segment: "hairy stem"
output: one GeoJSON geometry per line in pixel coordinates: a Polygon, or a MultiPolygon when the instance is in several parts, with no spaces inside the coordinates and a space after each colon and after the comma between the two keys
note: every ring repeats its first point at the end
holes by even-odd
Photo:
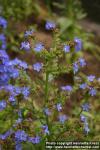
{"type": "Polygon", "coordinates": [[[50,73],[46,72],[46,76],[45,85],[45,104],[49,103],[48,102],[48,84],[49,74],[50,73]]]}
{"type": "MultiPolygon", "coordinates": [[[[45,85],[45,107],[47,105],[48,101],[48,89],[49,87],[48,86],[49,74],[46,70],[46,74],[45,85]]],[[[48,127],[49,130],[49,122],[48,115],[46,115],[46,123],[48,127]]],[[[49,138],[48,136],[47,139],[49,138]]]]}

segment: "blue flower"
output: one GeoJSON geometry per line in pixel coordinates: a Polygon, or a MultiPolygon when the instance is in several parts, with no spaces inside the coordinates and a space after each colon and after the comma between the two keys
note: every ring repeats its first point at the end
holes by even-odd
{"type": "Polygon", "coordinates": [[[14,68],[12,68],[11,72],[12,70],[12,74],[10,74],[10,78],[11,77],[15,79],[19,77],[19,70],[14,68]]]}
{"type": "Polygon", "coordinates": [[[30,50],[30,44],[27,40],[25,43],[25,41],[21,43],[21,48],[20,49],[30,50]]]}
{"type": "Polygon", "coordinates": [[[15,150],[22,150],[22,146],[21,142],[17,141],[15,141],[15,150]]]}
{"type": "Polygon", "coordinates": [[[16,124],[18,124],[22,122],[22,118],[19,118],[16,120],[16,124]]]}
{"type": "Polygon", "coordinates": [[[82,105],[82,110],[85,111],[89,111],[90,107],[91,106],[87,103],[86,103],[82,105]]]}
{"type": "Polygon", "coordinates": [[[22,94],[23,90],[23,88],[16,86],[11,85],[7,85],[6,87],[5,85],[5,89],[8,93],[9,91],[9,93],[13,100],[13,97],[18,96],[20,94],[22,94]]]}
{"type": "Polygon", "coordinates": [[[69,118],[65,115],[60,115],[59,118],[59,120],[62,124],[69,118]]]}
{"type": "Polygon", "coordinates": [[[44,47],[42,43],[37,43],[34,48],[35,51],[38,52],[39,52],[44,49],[44,47]]]}
{"type": "Polygon", "coordinates": [[[20,93],[21,95],[21,88],[16,86],[9,85],[5,87],[7,92],[9,92],[10,96],[14,97],[19,95],[20,93]]]}
{"type": "Polygon", "coordinates": [[[78,64],[77,63],[76,61],[73,65],[74,74],[78,72],[79,68],[78,64]]]}
{"type": "Polygon", "coordinates": [[[11,95],[9,98],[9,102],[15,102],[16,100],[16,98],[15,97],[11,95]]]}
{"type": "Polygon", "coordinates": [[[89,93],[91,96],[95,96],[97,92],[96,89],[92,88],[91,88],[89,92],[89,93]]]}
{"type": "Polygon", "coordinates": [[[19,70],[14,67],[9,59],[9,57],[6,52],[5,50],[0,50],[0,63],[1,61],[0,68],[0,86],[5,85],[7,85],[10,79],[12,78],[16,79],[15,78],[19,77],[19,70]]]}
{"type": "Polygon", "coordinates": [[[41,70],[43,65],[41,65],[43,64],[38,62],[34,64],[33,65],[33,69],[37,71],[38,72],[41,70]]]}
{"type": "Polygon", "coordinates": [[[5,18],[4,20],[4,18],[0,16],[0,26],[4,28],[4,30],[7,26],[7,22],[5,18]]]}
{"type": "Polygon", "coordinates": [[[6,36],[5,38],[4,34],[0,34],[0,48],[2,49],[6,49],[6,36]]]}
{"type": "Polygon", "coordinates": [[[29,68],[28,67],[27,63],[23,61],[22,60],[19,64],[19,67],[25,69],[29,68]]]}
{"type": "Polygon", "coordinates": [[[81,39],[80,39],[76,37],[75,39],[74,37],[75,44],[76,42],[75,49],[76,52],[81,50],[82,48],[82,43],[81,39]]]}
{"type": "Polygon", "coordinates": [[[19,63],[20,65],[21,60],[20,60],[17,58],[14,59],[10,61],[10,65],[17,66],[19,63]]]}
{"type": "Polygon", "coordinates": [[[12,87],[14,88],[13,94],[14,93],[13,95],[16,96],[20,94],[21,94],[22,91],[21,90],[23,89],[17,86],[12,87]]]}
{"type": "Polygon", "coordinates": [[[44,108],[44,112],[47,116],[51,115],[51,111],[47,108],[44,108]]]}
{"type": "Polygon", "coordinates": [[[0,75],[0,85],[7,85],[10,78],[6,73],[4,73],[0,75]]]}
{"type": "Polygon", "coordinates": [[[27,69],[28,67],[27,63],[18,59],[18,58],[13,59],[15,60],[10,61],[10,64],[14,66],[18,66],[20,68],[27,69]]]}
{"type": "Polygon", "coordinates": [[[83,115],[80,115],[80,118],[82,122],[86,122],[87,121],[87,117],[83,115]]]}
{"type": "Polygon", "coordinates": [[[86,64],[85,59],[81,58],[79,58],[79,62],[81,67],[84,67],[86,64]]]}
{"type": "Polygon", "coordinates": [[[23,119],[22,118],[18,118],[13,126],[14,127],[15,127],[23,121],[23,119]]]}
{"type": "Polygon", "coordinates": [[[23,87],[22,86],[21,91],[25,99],[29,96],[30,92],[29,89],[31,88],[28,87],[23,87]]]}
{"type": "Polygon", "coordinates": [[[80,85],[80,89],[86,89],[87,87],[87,83],[84,83],[80,85]]]}
{"type": "Polygon", "coordinates": [[[85,134],[88,134],[90,131],[89,126],[88,128],[88,124],[87,121],[84,125],[84,130],[85,134]]]}
{"type": "Polygon", "coordinates": [[[92,82],[93,80],[94,82],[95,76],[94,75],[90,75],[87,77],[88,81],[92,82]]]}
{"type": "Polygon", "coordinates": [[[28,141],[34,144],[36,144],[40,143],[40,138],[41,140],[40,136],[35,136],[37,137],[28,137],[28,141]]]}
{"type": "Polygon", "coordinates": [[[64,49],[63,47],[64,52],[68,53],[69,51],[70,53],[70,46],[68,45],[64,45],[64,49]]]}
{"type": "Polygon", "coordinates": [[[45,25],[46,30],[52,30],[56,28],[56,24],[52,21],[47,21],[45,25]]]}
{"type": "Polygon", "coordinates": [[[42,127],[44,131],[44,133],[49,134],[50,134],[49,129],[48,131],[48,126],[47,125],[43,125],[42,127]]]}
{"type": "Polygon", "coordinates": [[[24,36],[27,37],[32,35],[34,31],[32,28],[31,30],[27,31],[26,30],[24,36]]]}
{"type": "Polygon", "coordinates": [[[9,136],[13,134],[14,131],[11,129],[9,130],[3,134],[0,135],[0,139],[4,140],[8,138],[9,136]]]}
{"type": "Polygon", "coordinates": [[[20,142],[27,141],[27,137],[28,137],[24,130],[19,130],[15,132],[15,140],[20,142]]]}
{"type": "Polygon", "coordinates": [[[5,100],[1,100],[0,103],[0,111],[4,110],[6,108],[7,104],[5,100]]]}
{"type": "Polygon", "coordinates": [[[58,103],[56,106],[58,111],[61,111],[62,110],[62,106],[61,103],[58,103]]]}
{"type": "Polygon", "coordinates": [[[2,64],[6,64],[9,60],[9,57],[5,50],[0,50],[0,61],[2,61],[2,64]]]}
{"type": "Polygon", "coordinates": [[[13,93],[14,87],[14,86],[10,84],[5,86],[5,90],[10,93],[13,93]]]}
{"type": "Polygon", "coordinates": [[[3,73],[7,71],[7,69],[4,64],[1,64],[0,67],[0,73],[3,73]]]}
{"type": "Polygon", "coordinates": [[[64,86],[61,87],[62,90],[71,92],[72,90],[72,86],[68,85],[64,86]]]}

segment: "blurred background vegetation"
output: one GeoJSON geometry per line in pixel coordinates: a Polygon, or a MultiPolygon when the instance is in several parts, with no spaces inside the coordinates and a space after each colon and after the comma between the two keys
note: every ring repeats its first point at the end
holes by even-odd
{"type": "Polygon", "coordinates": [[[57,24],[60,29],[60,35],[63,41],[70,39],[71,40],[75,37],[83,38],[82,39],[84,43],[84,49],[86,50],[88,49],[99,61],[100,59],[98,55],[100,55],[99,44],[98,45],[100,38],[98,33],[98,29],[100,33],[99,27],[94,21],[95,21],[99,22],[100,20],[99,16],[100,10],[100,1],[98,0],[95,1],[91,0],[88,1],[84,0],[33,0],[4,0],[0,0],[0,15],[4,17],[8,20],[8,29],[6,33],[8,38],[9,43],[8,44],[8,50],[9,48],[14,51],[18,51],[18,42],[21,40],[22,36],[22,32],[20,31],[25,31],[25,28],[26,29],[31,26],[31,27],[35,25],[33,24],[37,24],[37,25],[41,31],[44,31],[44,24],[46,20],[54,20],[57,24]],[[93,50],[91,49],[95,49],[95,51],[93,50]]]}

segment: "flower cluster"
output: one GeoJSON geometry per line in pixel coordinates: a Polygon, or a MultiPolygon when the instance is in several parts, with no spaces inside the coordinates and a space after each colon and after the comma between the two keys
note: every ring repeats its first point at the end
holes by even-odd
{"type": "Polygon", "coordinates": [[[95,83],[95,78],[97,78],[93,75],[90,75],[86,77],[87,83],[85,82],[79,85],[79,88],[83,90],[87,91],[90,96],[95,96],[97,94],[97,90],[93,87],[94,81],[95,83]]]}
{"type": "MultiPolygon", "coordinates": [[[[4,111],[2,110],[6,109],[7,105],[12,104],[12,106],[15,105],[17,106],[18,104],[18,100],[17,100],[19,96],[23,97],[23,99],[27,99],[30,93],[30,91],[29,87],[23,86],[21,86],[21,87],[17,85],[17,86],[12,84],[11,80],[14,79],[19,78],[20,72],[20,71],[24,71],[23,72],[27,69],[28,69],[28,66],[26,62],[22,61],[17,58],[10,60],[10,59],[5,49],[6,49],[6,39],[4,35],[5,34],[0,34],[0,95],[3,92],[7,94],[7,98],[6,96],[4,100],[1,100],[0,98],[0,111],[4,111]]],[[[20,150],[18,149],[20,148],[21,150],[21,143],[19,142],[25,141],[26,135],[23,130],[21,133],[19,130],[15,132],[15,137],[16,149],[20,150]]],[[[3,140],[7,139],[9,137],[13,134],[14,134],[14,130],[11,128],[6,132],[2,134],[0,134],[0,139],[3,140]]],[[[14,125],[11,126],[14,128],[16,128],[17,125],[22,122],[23,119],[21,113],[16,121],[14,125]]],[[[4,30],[7,26],[7,24],[6,20],[1,17],[0,18],[0,26],[4,28],[4,30]]]]}
{"type": "Polygon", "coordinates": [[[19,150],[19,146],[21,150],[22,148],[21,142],[22,144],[22,142],[26,142],[26,141],[30,142],[34,144],[36,144],[40,143],[40,137],[39,136],[33,137],[28,136],[28,134],[26,134],[24,130],[17,130],[15,133],[15,140],[16,146],[16,150],[19,150]]]}
{"type": "MultiPolygon", "coordinates": [[[[30,93],[29,87],[25,87],[24,85],[24,87],[14,86],[10,84],[8,85],[2,86],[0,90],[2,91],[6,91],[4,92],[8,93],[9,96],[8,99],[11,104],[16,104],[17,102],[17,97],[20,95],[22,95],[24,99],[27,99],[30,93]]],[[[4,103],[5,105],[4,100],[2,104],[1,102],[2,107],[5,106],[4,103]]]]}
{"type": "MultiPolygon", "coordinates": [[[[6,39],[4,35],[5,34],[0,34],[0,43],[1,41],[0,49],[1,47],[0,52],[0,86],[8,85],[10,79],[13,78],[15,79],[16,78],[19,76],[19,72],[18,69],[13,66],[10,61],[8,54],[7,55],[5,48],[6,50],[6,39]]],[[[7,23],[5,19],[1,18],[0,19],[0,25],[1,25],[5,28],[7,27],[7,23]]]]}
{"type": "Polygon", "coordinates": [[[73,63],[73,70],[75,75],[79,70],[82,66],[82,69],[85,65],[86,67],[86,63],[84,58],[79,58],[78,61],[77,61],[73,63]]]}
{"type": "Polygon", "coordinates": [[[8,55],[5,50],[0,50],[0,62],[1,60],[0,69],[0,86],[4,85],[8,85],[10,78],[14,78],[15,79],[19,76],[19,72],[17,68],[14,67],[11,63],[8,55]]]}
{"type": "MultiPolygon", "coordinates": [[[[84,123],[84,131],[87,135],[90,131],[90,129],[88,124],[88,120],[87,116],[86,116],[82,114],[80,116],[81,121],[84,123]]],[[[90,108],[90,107],[88,103],[86,103],[82,105],[82,111],[84,111],[88,112],[90,108]]]]}
{"type": "MultiPolygon", "coordinates": [[[[39,149],[38,144],[44,145],[45,140],[54,139],[55,141],[56,135],[59,139],[61,133],[67,132],[67,126],[72,129],[74,125],[71,125],[71,119],[73,119],[71,114],[66,112],[68,104],[66,108],[66,101],[70,99],[70,102],[75,103],[74,99],[78,97],[73,96],[81,93],[82,104],[86,97],[86,102],[81,106],[82,108],[80,116],[81,121],[83,122],[85,134],[89,134],[90,130],[89,125],[88,118],[85,114],[89,113],[90,107],[88,102],[91,96],[95,96],[97,93],[97,87],[94,88],[94,85],[96,85],[97,81],[96,77],[93,75],[89,75],[84,77],[79,74],[80,69],[87,65],[85,59],[81,57],[82,58],[73,57],[74,53],[76,55],[78,54],[76,53],[82,49],[82,41],[78,38],[74,38],[74,46],[70,45],[70,42],[66,44],[62,44],[62,40],[61,42],[60,39],[55,40],[50,49],[46,49],[44,44],[34,38],[33,37],[34,30],[30,30],[25,32],[24,36],[26,40],[21,43],[20,51],[25,50],[29,52],[31,51],[38,59],[34,64],[28,65],[26,62],[16,58],[12,60],[9,57],[5,49],[6,47],[4,34],[0,34],[1,45],[0,56],[0,95],[1,93],[0,102],[0,112],[4,112],[9,111],[11,114],[11,125],[8,131],[4,133],[0,134],[0,140],[8,140],[13,138],[15,148],[12,149],[20,150],[23,149],[24,143],[31,144],[34,148],[32,149],[39,149]],[[66,83],[61,80],[59,86],[56,80],[59,76],[64,73],[66,74],[68,73],[72,75],[72,81],[66,83]],[[65,55],[70,55],[71,60],[69,65],[63,63],[66,59],[65,55]],[[33,44],[29,42],[27,37],[35,39],[33,44]],[[30,76],[31,69],[33,74],[30,76]],[[11,109],[11,111],[8,110],[11,109]]],[[[47,21],[45,26],[46,30],[50,30],[52,33],[56,28],[56,24],[53,22],[47,21]]],[[[0,26],[6,29],[7,22],[0,17],[0,26]]],[[[53,32],[57,35],[59,33],[53,32]]],[[[73,116],[77,115],[75,112],[73,116]]]]}

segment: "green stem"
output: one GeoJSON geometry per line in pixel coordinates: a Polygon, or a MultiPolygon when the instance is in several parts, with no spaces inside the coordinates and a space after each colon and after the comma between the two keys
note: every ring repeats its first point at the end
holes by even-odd
{"type": "Polygon", "coordinates": [[[79,117],[83,111],[82,108],[78,115],[79,117]]]}
{"type": "Polygon", "coordinates": [[[11,128],[13,124],[13,108],[11,108],[11,128]]]}
{"type": "MultiPolygon", "coordinates": [[[[46,71],[46,75],[45,86],[45,108],[48,103],[48,91],[49,87],[48,86],[49,76],[49,72],[46,71]]],[[[49,119],[48,120],[48,115],[46,115],[46,123],[48,127],[49,131],[50,130],[49,119]]],[[[49,136],[47,136],[47,139],[49,139],[49,136]]]]}
{"type": "MultiPolygon", "coordinates": [[[[76,54],[74,53],[72,53],[70,57],[70,64],[73,64],[75,61],[76,54]]],[[[75,85],[75,77],[73,69],[72,71],[72,76],[73,76],[72,80],[72,84],[75,85]]]]}
{"type": "Polygon", "coordinates": [[[49,0],[45,0],[45,5],[46,3],[50,16],[52,14],[51,9],[51,1],[49,0]]]}
{"type": "Polygon", "coordinates": [[[49,74],[50,73],[46,72],[46,76],[45,87],[45,104],[49,103],[48,102],[48,84],[49,74]]]}

